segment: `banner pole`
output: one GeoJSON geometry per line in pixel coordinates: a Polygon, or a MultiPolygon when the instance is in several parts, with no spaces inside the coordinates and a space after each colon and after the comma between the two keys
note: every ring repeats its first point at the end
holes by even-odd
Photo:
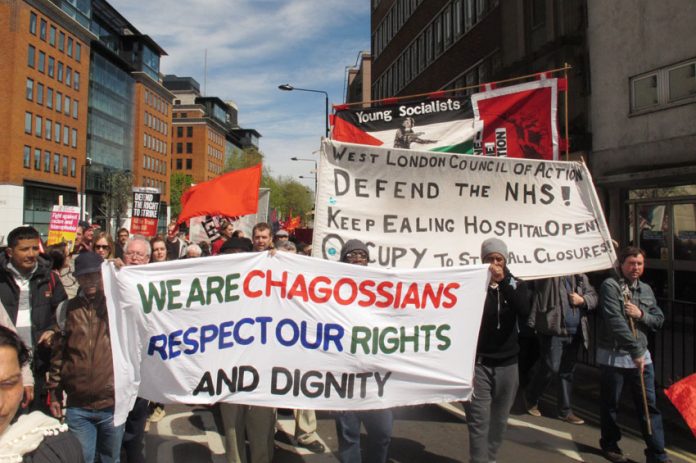
{"type": "Polygon", "coordinates": [[[569,123],[568,119],[569,111],[568,104],[569,106],[569,88],[568,71],[569,67],[568,63],[564,63],[564,78],[566,82],[565,96],[564,99],[565,121],[565,149],[566,161],[569,161],[569,143],[570,145],[569,136],[569,123]]]}

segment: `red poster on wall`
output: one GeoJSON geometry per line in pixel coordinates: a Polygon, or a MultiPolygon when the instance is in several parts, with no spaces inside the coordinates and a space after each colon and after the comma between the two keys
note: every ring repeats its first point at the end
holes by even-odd
{"type": "Polygon", "coordinates": [[[559,151],[557,117],[557,78],[540,80],[512,86],[497,88],[472,95],[471,99],[478,131],[474,144],[474,154],[493,156],[555,160],[559,160],[559,151]]]}

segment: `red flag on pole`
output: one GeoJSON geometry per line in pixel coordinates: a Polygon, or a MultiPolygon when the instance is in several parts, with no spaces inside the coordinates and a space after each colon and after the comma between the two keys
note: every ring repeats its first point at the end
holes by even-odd
{"type": "Polygon", "coordinates": [[[680,413],[691,430],[696,437],[696,407],[693,406],[696,404],[696,373],[695,373],[675,383],[664,392],[680,413]]]}
{"type": "Polygon", "coordinates": [[[182,210],[177,220],[178,225],[193,217],[209,215],[234,216],[238,216],[256,213],[258,208],[258,197],[262,168],[261,163],[251,167],[234,171],[218,177],[212,180],[198,184],[186,191],[181,197],[182,210]]]}

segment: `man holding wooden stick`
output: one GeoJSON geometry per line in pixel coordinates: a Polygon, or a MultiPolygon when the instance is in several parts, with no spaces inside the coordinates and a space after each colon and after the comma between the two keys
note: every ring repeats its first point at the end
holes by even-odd
{"type": "Polygon", "coordinates": [[[650,353],[647,348],[647,333],[660,329],[664,320],[663,313],[657,305],[654,293],[648,285],[640,281],[644,268],[645,253],[640,249],[635,247],[627,247],[619,253],[620,275],[603,281],[600,291],[600,323],[598,340],[597,361],[601,370],[601,394],[600,399],[601,435],[600,444],[604,457],[613,462],[624,462],[628,461],[618,445],[621,435],[617,420],[619,403],[624,383],[631,389],[636,412],[639,416],[642,433],[647,447],[645,451],[647,463],[670,461],[664,449],[665,444],[662,417],[656,405],[654,370],[650,353]]]}

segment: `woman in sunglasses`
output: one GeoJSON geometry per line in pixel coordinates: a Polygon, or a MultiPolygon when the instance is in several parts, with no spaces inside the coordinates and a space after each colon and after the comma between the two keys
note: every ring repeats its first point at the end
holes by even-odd
{"type": "Polygon", "coordinates": [[[102,259],[106,260],[114,258],[114,243],[112,237],[108,233],[104,232],[99,232],[95,237],[93,243],[93,249],[95,253],[99,255],[102,259]]]}

